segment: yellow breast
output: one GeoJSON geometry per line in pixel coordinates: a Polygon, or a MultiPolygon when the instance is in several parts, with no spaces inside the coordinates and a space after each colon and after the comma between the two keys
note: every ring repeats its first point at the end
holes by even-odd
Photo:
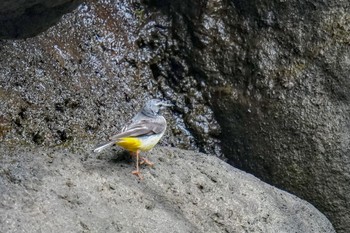
{"type": "Polygon", "coordinates": [[[118,141],[115,143],[118,145],[129,151],[134,152],[135,152],[140,149],[142,143],[141,140],[135,137],[126,137],[122,138],[118,141]]]}
{"type": "Polygon", "coordinates": [[[151,150],[159,141],[163,135],[165,133],[164,132],[161,134],[148,136],[138,137],[140,138],[134,137],[126,137],[119,139],[120,140],[115,143],[118,145],[129,151],[134,152],[139,151],[137,150],[146,151],[151,150]]]}

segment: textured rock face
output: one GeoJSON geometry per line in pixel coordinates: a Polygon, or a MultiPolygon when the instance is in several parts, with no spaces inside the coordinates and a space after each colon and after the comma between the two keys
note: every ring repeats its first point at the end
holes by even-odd
{"type": "Polygon", "coordinates": [[[81,1],[73,0],[33,0],[29,1],[23,0],[0,0],[0,39],[12,38],[25,38],[37,35],[39,33],[47,29],[51,26],[58,22],[62,15],[76,8],[81,1]]]}
{"type": "MultiPolygon", "coordinates": [[[[228,157],[230,163],[254,174],[273,184],[297,194],[313,203],[330,217],[339,232],[347,232],[350,227],[350,185],[350,153],[349,148],[350,131],[349,122],[350,78],[349,1],[321,1],[231,1],[191,1],[184,4],[180,1],[168,1],[161,5],[158,0],[149,2],[171,16],[173,35],[179,43],[179,60],[188,65],[184,76],[193,77],[201,84],[198,88],[214,111],[215,118],[222,127],[221,142],[223,153],[228,157]]],[[[173,71],[171,58],[159,66],[159,70],[173,71]]]]}
{"type": "Polygon", "coordinates": [[[330,233],[335,232],[329,221],[311,205],[292,195],[264,183],[253,176],[233,168],[216,158],[176,149],[160,148],[147,155],[157,164],[154,169],[146,167],[142,169],[145,179],[141,181],[131,174],[133,163],[122,160],[116,161],[116,152],[108,151],[97,158],[88,152],[72,153],[65,150],[27,149],[10,149],[3,146],[0,149],[2,156],[0,160],[0,203],[2,211],[0,213],[0,232],[166,232],[241,232],[330,233]]]}
{"type": "Polygon", "coordinates": [[[166,98],[175,102],[177,107],[166,113],[170,128],[163,144],[221,155],[221,148],[232,164],[253,173],[267,181],[291,191],[313,203],[329,217],[340,233],[350,228],[349,199],[349,100],[349,2],[273,1],[145,1],[145,6],[136,1],[100,1],[82,5],[72,14],[65,15],[59,24],[37,37],[19,41],[0,41],[0,98],[0,138],[11,143],[33,143],[39,145],[70,145],[74,147],[89,140],[102,140],[120,129],[147,98],[154,97],[166,98]]]}
{"type": "Polygon", "coordinates": [[[41,145],[55,145],[64,143],[68,144],[83,141],[90,138],[102,140],[121,129],[123,125],[142,105],[146,98],[164,98],[176,102],[176,108],[166,116],[170,124],[168,137],[164,142],[181,148],[194,149],[221,155],[217,139],[220,130],[211,110],[204,104],[202,94],[191,87],[189,78],[178,83],[181,90],[175,91],[169,87],[169,83],[164,77],[152,75],[156,63],[165,56],[170,56],[166,49],[170,42],[166,43],[168,33],[166,17],[157,12],[149,13],[137,3],[106,1],[80,6],[74,14],[65,15],[60,24],[38,37],[14,41],[1,41],[0,49],[3,55],[0,59],[0,93],[3,98],[0,122],[2,123],[1,134],[3,140],[10,141],[20,140],[41,145]],[[195,107],[188,103],[190,98],[197,103],[195,107]],[[202,135],[195,139],[194,135],[202,135]]]}

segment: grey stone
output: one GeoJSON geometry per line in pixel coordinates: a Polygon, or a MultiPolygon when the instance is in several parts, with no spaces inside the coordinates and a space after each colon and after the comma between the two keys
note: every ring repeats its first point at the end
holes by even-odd
{"type": "Polygon", "coordinates": [[[131,174],[134,164],[129,160],[118,159],[123,153],[110,150],[97,156],[88,149],[75,152],[60,148],[56,149],[17,147],[9,147],[2,145],[0,149],[1,154],[0,183],[0,231],[9,233],[14,232],[159,232],[211,232],[312,233],[326,233],[335,232],[331,224],[326,217],[310,204],[286,192],[277,189],[244,172],[230,166],[216,157],[172,148],[159,148],[146,154],[155,164],[154,168],[142,167],[143,181],[131,174]]]}
{"type": "MultiPolygon", "coordinates": [[[[161,144],[199,151],[220,156],[225,155],[231,164],[256,175],[265,181],[289,191],[310,202],[330,218],[338,232],[345,233],[350,229],[349,142],[349,22],[349,1],[243,1],[239,0],[227,1],[112,1],[96,1],[80,5],[73,13],[65,15],[58,24],[35,38],[12,41],[0,41],[0,139],[15,144],[33,144],[41,146],[62,146],[77,148],[90,140],[103,140],[120,129],[146,99],[155,97],[169,99],[177,106],[166,114],[170,129],[161,144]]],[[[37,1],[25,1],[26,5],[37,1]]]]}
{"type": "MultiPolygon", "coordinates": [[[[73,13],[65,15],[59,24],[39,36],[22,40],[0,40],[0,95],[2,99],[0,106],[0,136],[3,141],[29,143],[46,146],[65,145],[73,147],[89,139],[102,140],[121,129],[123,126],[142,105],[147,98],[166,98],[176,103],[176,109],[164,113],[169,123],[169,130],[163,145],[173,145],[181,148],[213,152],[219,149],[218,140],[209,135],[218,134],[218,125],[213,116],[213,112],[206,106],[197,101],[196,111],[192,111],[186,103],[186,94],[177,94],[170,89],[164,77],[160,78],[152,76],[152,66],[160,56],[165,54],[165,45],[156,44],[162,48],[151,49],[147,46],[141,49],[141,41],[154,41],[154,37],[164,30],[156,26],[154,21],[147,22],[143,15],[145,10],[137,3],[107,1],[83,4],[73,13]],[[202,135],[198,141],[193,134],[202,135]],[[186,122],[191,122],[191,129],[186,122]]],[[[161,42],[167,40],[163,35],[161,42]]],[[[158,19],[164,20],[164,15],[158,19]]]]}
{"type": "MultiPolygon", "coordinates": [[[[221,130],[220,138],[222,151],[232,165],[254,174],[269,183],[291,192],[311,202],[330,218],[338,232],[348,233],[350,228],[350,114],[350,67],[350,36],[350,1],[267,1],[263,0],[243,1],[239,0],[227,1],[195,1],[181,1],[149,1],[152,6],[171,16],[172,38],[176,39],[179,52],[175,52],[177,64],[184,64],[185,72],[177,74],[172,57],[157,65],[159,72],[168,74],[168,79],[195,79],[200,86],[194,83],[191,87],[204,94],[204,101],[214,113],[214,119],[219,123],[221,130]]],[[[172,88],[177,89],[177,82],[170,82],[172,88]]]]}

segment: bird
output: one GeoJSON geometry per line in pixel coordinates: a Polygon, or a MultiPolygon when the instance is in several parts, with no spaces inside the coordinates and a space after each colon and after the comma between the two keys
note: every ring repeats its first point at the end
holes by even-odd
{"type": "Polygon", "coordinates": [[[117,145],[129,151],[131,155],[136,157],[136,170],[131,173],[135,175],[142,179],[143,179],[140,172],[139,164],[146,164],[152,166],[154,164],[145,158],[139,156],[140,151],[148,151],[152,149],[160,140],[164,134],[166,130],[167,124],[166,119],[162,116],[160,112],[164,107],[169,107],[174,105],[159,99],[149,99],[144,105],[141,109],[131,120],[131,121],[122,128],[120,133],[117,134],[110,137],[108,142],[102,144],[98,146],[94,150],[95,153],[99,153],[103,150],[116,144],[117,145]]]}

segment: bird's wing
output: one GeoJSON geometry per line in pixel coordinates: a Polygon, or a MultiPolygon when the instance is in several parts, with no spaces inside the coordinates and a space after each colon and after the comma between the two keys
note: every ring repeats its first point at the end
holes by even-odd
{"type": "Polygon", "coordinates": [[[125,137],[134,137],[150,135],[162,133],[166,128],[166,123],[163,117],[159,117],[161,118],[156,118],[144,119],[133,123],[126,128],[125,131],[115,135],[111,137],[110,138],[111,141],[114,141],[120,138],[125,137]]]}
{"type": "Polygon", "coordinates": [[[144,115],[140,112],[134,116],[131,120],[128,121],[130,122],[126,122],[128,123],[124,126],[123,127],[121,130],[121,132],[125,132],[130,126],[138,122],[138,120],[140,117],[140,116],[144,115]]]}

